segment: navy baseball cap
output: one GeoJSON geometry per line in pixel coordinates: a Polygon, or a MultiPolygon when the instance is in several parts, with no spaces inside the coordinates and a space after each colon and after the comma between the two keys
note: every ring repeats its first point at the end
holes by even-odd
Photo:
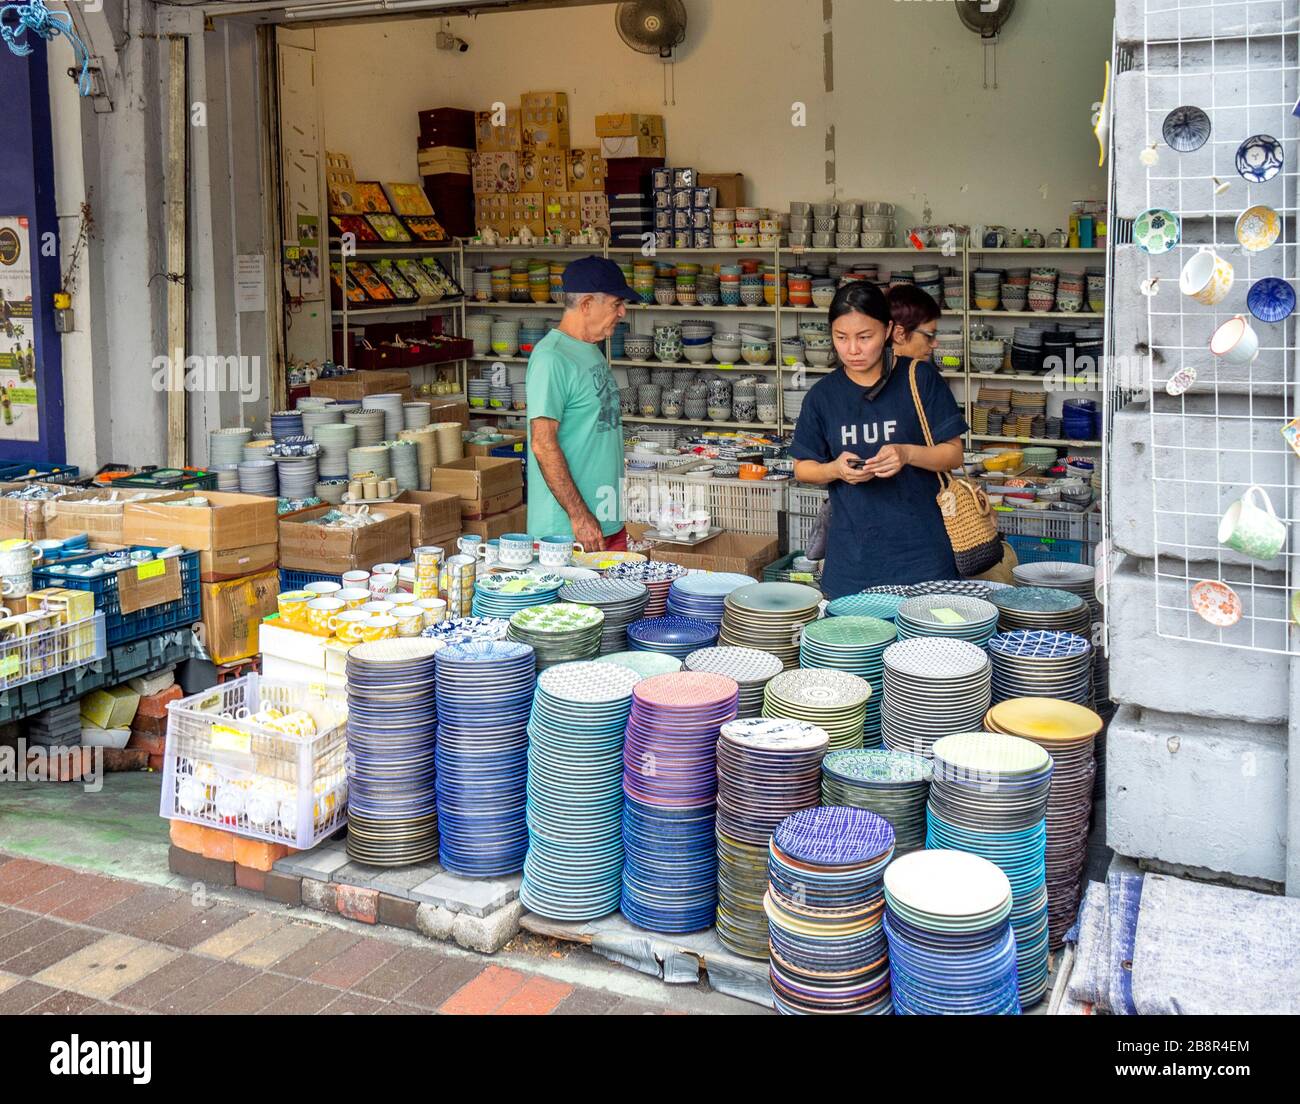
{"type": "Polygon", "coordinates": [[[593,255],[572,262],[566,267],[563,278],[563,291],[567,294],[589,294],[600,293],[618,297],[633,303],[641,302],[640,296],[629,287],[620,267],[612,260],[593,255]]]}

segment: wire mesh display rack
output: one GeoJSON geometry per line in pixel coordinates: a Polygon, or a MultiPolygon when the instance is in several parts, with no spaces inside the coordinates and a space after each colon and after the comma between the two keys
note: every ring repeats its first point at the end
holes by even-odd
{"type": "Polygon", "coordinates": [[[1300,637],[1291,629],[1290,608],[1300,549],[1290,525],[1297,516],[1297,462],[1280,431],[1297,413],[1294,317],[1270,324],[1251,316],[1246,297],[1261,280],[1274,277],[1295,288],[1297,276],[1296,214],[1300,121],[1295,116],[1300,38],[1300,13],[1294,0],[1144,0],[1145,148],[1158,158],[1147,170],[1145,208],[1173,211],[1183,224],[1180,243],[1165,254],[1144,256],[1146,281],[1159,281],[1146,302],[1147,335],[1152,360],[1149,417],[1156,632],[1162,636],[1279,653],[1300,652],[1300,637]],[[1220,542],[1219,529],[1224,512],[1253,486],[1261,488],[1289,530],[1283,552],[1268,562],[1250,559],[1220,542]],[[1183,293],[1178,282],[1183,267],[1207,245],[1234,268],[1232,288],[1220,302],[1209,306],[1183,293]],[[1192,152],[1176,152],[1162,137],[1166,116],[1182,105],[1199,107],[1209,116],[1212,131],[1204,145],[1192,152]],[[1282,170],[1267,181],[1252,181],[1237,170],[1239,146],[1255,135],[1270,135],[1283,145],[1282,170]],[[1244,210],[1263,204],[1281,215],[1281,233],[1272,247],[1253,253],[1237,240],[1235,223],[1244,210]],[[1257,358],[1239,363],[1211,354],[1210,341],[1218,327],[1243,315],[1260,339],[1257,358]],[[1193,590],[1202,582],[1225,583],[1238,597],[1242,614],[1234,624],[1213,624],[1198,614],[1193,590]],[[1195,370],[1196,381],[1184,391],[1169,382],[1182,368],[1195,370]]]}

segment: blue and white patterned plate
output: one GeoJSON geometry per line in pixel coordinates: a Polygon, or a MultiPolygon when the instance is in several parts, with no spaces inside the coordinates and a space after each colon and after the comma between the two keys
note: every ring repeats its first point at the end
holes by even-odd
{"type": "Polygon", "coordinates": [[[1265,134],[1257,134],[1245,140],[1238,149],[1236,155],[1236,165],[1238,173],[1245,179],[1253,183],[1262,183],[1271,180],[1281,172],[1284,162],[1283,146],[1272,136],[1265,134]]]}

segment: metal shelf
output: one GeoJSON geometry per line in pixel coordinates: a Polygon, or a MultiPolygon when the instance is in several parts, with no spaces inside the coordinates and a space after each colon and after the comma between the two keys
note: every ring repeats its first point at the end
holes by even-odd
{"type": "Polygon", "coordinates": [[[1105,317],[1105,313],[1081,312],[1072,313],[1053,311],[1038,312],[1034,311],[972,310],[965,313],[970,317],[1051,319],[1090,320],[1102,321],[1105,317]]]}
{"type": "Polygon", "coordinates": [[[776,364],[760,365],[752,365],[742,362],[724,364],[711,362],[702,364],[697,364],[685,361],[672,363],[660,361],[644,361],[620,359],[615,359],[609,362],[615,367],[646,367],[657,369],[739,372],[754,371],[777,371],[784,367],[776,364]]]}
{"type": "Polygon", "coordinates": [[[724,429],[747,429],[778,432],[776,424],[746,423],[729,421],[693,420],[681,418],[645,417],[637,415],[628,415],[623,418],[625,426],[635,425],[640,423],[653,424],[682,425],[709,427],[724,429]]]}
{"type": "Polygon", "coordinates": [[[1105,255],[1107,249],[1098,247],[1080,248],[1065,248],[1061,249],[1022,247],[1008,247],[986,248],[970,247],[969,252],[973,254],[1029,254],[1058,256],[1063,255],[1105,255]]]}
{"type": "Polygon", "coordinates": [[[688,306],[674,305],[664,306],[656,304],[628,304],[629,313],[634,311],[651,312],[656,311],[722,313],[732,314],[751,313],[759,313],[774,314],[776,306],[688,306]]]}
{"type": "Polygon", "coordinates": [[[1100,448],[1103,442],[1095,441],[1020,437],[968,434],[971,440],[1005,443],[1032,444],[1071,448],[1100,448]]]}
{"type": "MultiPolygon", "coordinates": [[[[451,253],[459,251],[456,245],[428,243],[423,244],[412,243],[408,244],[374,245],[358,245],[350,255],[350,259],[414,256],[420,256],[432,253],[451,253]]],[[[330,244],[331,253],[340,250],[342,245],[339,239],[331,239],[330,244]]]]}
{"type": "Polygon", "coordinates": [[[422,303],[395,305],[388,307],[358,307],[347,310],[336,309],[331,311],[332,318],[342,319],[346,316],[350,321],[354,320],[400,313],[422,312],[458,308],[463,304],[463,300],[459,297],[431,303],[422,303]]]}

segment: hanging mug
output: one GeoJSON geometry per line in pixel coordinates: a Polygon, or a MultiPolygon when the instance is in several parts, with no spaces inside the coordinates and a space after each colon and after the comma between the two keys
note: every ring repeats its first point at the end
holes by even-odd
{"type": "Polygon", "coordinates": [[[1241,499],[1230,506],[1221,519],[1218,532],[1219,542],[1256,560],[1267,561],[1276,557],[1283,547],[1286,537],[1286,525],[1275,513],[1269,497],[1259,485],[1252,485],[1241,499]]]}
{"type": "Polygon", "coordinates": [[[1215,306],[1226,298],[1233,285],[1234,271],[1231,264],[1218,256],[1210,246],[1203,246],[1183,267],[1180,279],[1180,287],[1182,292],[1205,306],[1215,306]]]}
{"type": "Polygon", "coordinates": [[[1214,355],[1222,358],[1225,362],[1236,365],[1244,365],[1252,363],[1259,353],[1259,338],[1244,316],[1237,315],[1222,324],[1214,333],[1210,342],[1210,350],[1214,355]]]}

